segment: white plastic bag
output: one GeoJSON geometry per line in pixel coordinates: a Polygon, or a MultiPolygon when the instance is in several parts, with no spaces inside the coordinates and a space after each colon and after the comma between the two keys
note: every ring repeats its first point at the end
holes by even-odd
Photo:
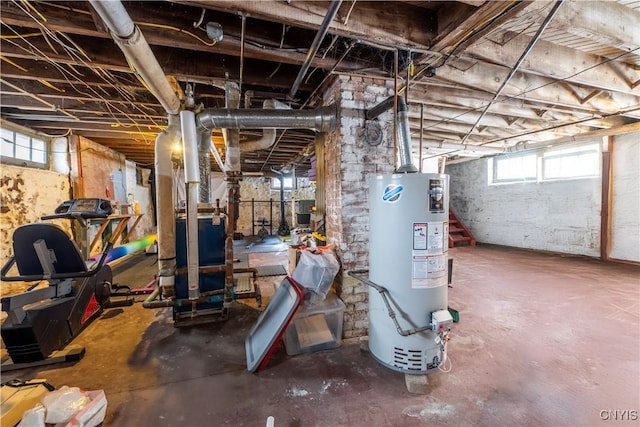
{"type": "Polygon", "coordinates": [[[61,388],[46,394],[42,399],[42,403],[46,409],[45,422],[53,424],[63,423],[67,423],[91,401],[89,397],[77,387],[62,386],[61,388]]]}
{"type": "Polygon", "coordinates": [[[17,425],[17,427],[45,427],[45,419],[46,409],[42,404],[38,403],[35,407],[24,412],[21,420],[17,425]]]}
{"type": "Polygon", "coordinates": [[[107,402],[105,394],[103,390],[97,390],[95,391],[87,391],[86,393],[91,400],[91,402],[87,405],[67,423],[66,427],[94,427],[100,424],[104,419],[106,414],[107,402]]]}
{"type": "Polygon", "coordinates": [[[309,295],[309,301],[310,305],[314,305],[323,301],[330,289],[334,278],[340,269],[340,265],[332,249],[317,249],[313,251],[307,250],[302,251],[297,265],[292,274],[292,278],[306,290],[309,295]]]}

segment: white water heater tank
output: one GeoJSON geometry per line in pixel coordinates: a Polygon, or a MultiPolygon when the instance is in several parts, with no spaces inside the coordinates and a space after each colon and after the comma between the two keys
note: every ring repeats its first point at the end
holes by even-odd
{"type": "MultiPolygon", "coordinates": [[[[440,310],[447,310],[448,267],[447,254],[448,250],[449,192],[449,175],[413,173],[409,174],[386,174],[372,177],[370,181],[369,206],[370,212],[369,280],[387,289],[388,301],[396,316],[400,328],[403,332],[428,327],[432,321],[432,314],[440,310]]],[[[435,331],[425,330],[404,336],[398,330],[380,293],[375,288],[369,287],[369,347],[372,355],[377,361],[391,369],[410,374],[422,374],[438,367],[443,361],[442,347],[435,331]]]]}

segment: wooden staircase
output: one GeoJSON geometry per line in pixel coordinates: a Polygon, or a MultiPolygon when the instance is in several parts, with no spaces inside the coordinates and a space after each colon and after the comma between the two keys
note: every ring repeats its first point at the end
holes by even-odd
{"type": "Polygon", "coordinates": [[[476,242],[474,237],[470,230],[466,227],[452,209],[449,209],[449,246],[450,248],[464,245],[475,246],[476,242]]]}

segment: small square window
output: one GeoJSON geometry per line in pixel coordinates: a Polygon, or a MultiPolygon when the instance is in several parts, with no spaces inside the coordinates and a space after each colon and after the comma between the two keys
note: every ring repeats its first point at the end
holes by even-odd
{"type": "MultiPolygon", "coordinates": [[[[293,178],[289,176],[290,177],[284,177],[283,180],[284,186],[284,190],[290,190],[294,189],[294,187],[293,178]]],[[[274,177],[271,180],[271,188],[277,190],[281,189],[280,188],[280,178],[274,177]]]]}

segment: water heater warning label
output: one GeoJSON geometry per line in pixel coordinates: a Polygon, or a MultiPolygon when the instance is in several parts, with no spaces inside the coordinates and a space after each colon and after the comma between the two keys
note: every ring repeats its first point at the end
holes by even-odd
{"type": "MultiPolygon", "coordinates": [[[[448,223],[438,222],[431,222],[427,223],[413,223],[413,251],[427,251],[424,253],[436,255],[447,252],[448,240],[448,223]]],[[[414,255],[422,255],[423,253],[414,253],[414,255]]]]}
{"type": "Polygon", "coordinates": [[[413,250],[427,250],[427,223],[413,223],[413,250]]]}
{"type": "Polygon", "coordinates": [[[443,243],[444,227],[442,222],[429,222],[428,225],[428,249],[430,253],[434,253],[438,254],[443,252],[443,243]]]}
{"type": "Polygon", "coordinates": [[[447,263],[447,257],[444,255],[425,256],[413,255],[412,288],[426,288],[440,286],[441,282],[432,280],[446,275],[447,263]]]}

